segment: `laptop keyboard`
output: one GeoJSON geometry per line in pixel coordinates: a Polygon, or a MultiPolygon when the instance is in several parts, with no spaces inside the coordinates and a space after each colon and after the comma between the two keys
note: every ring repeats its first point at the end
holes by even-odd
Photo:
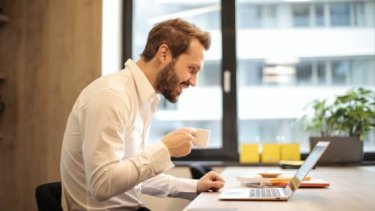
{"type": "Polygon", "coordinates": [[[276,197],[280,197],[280,195],[279,191],[275,188],[257,188],[255,189],[251,189],[250,192],[250,197],[255,198],[261,198],[276,197]]]}

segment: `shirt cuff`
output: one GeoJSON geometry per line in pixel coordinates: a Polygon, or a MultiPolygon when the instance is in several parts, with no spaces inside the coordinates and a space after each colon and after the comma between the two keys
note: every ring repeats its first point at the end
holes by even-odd
{"type": "Polygon", "coordinates": [[[178,191],[181,192],[191,192],[195,193],[197,192],[197,188],[198,180],[192,179],[178,178],[176,184],[177,182],[178,191]]]}
{"type": "Polygon", "coordinates": [[[154,143],[156,144],[151,145],[148,151],[149,156],[151,160],[153,171],[155,174],[159,174],[171,169],[175,166],[172,161],[168,150],[165,145],[161,142],[154,143]]]}
{"type": "Polygon", "coordinates": [[[174,197],[182,198],[190,200],[193,200],[198,194],[197,195],[197,190],[198,180],[193,179],[177,178],[176,177],[175,185],[176,189],[177,189],[175,194],[174,197]]]}

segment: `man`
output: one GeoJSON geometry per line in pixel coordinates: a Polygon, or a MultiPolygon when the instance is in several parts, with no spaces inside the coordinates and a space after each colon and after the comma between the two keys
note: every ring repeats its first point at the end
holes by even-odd
{"type": "Polygon", "coordinates": [[[76,101],[74,105],[68,120],[63,142],[61,158],[61,174],[63,190],[67,205],[70,210],[136,210],[142,207],[139,194],[143,193],[163,197],[169,196],[191,199],[201,192],[211,190],[216,191],[223,187],[224,181],[217,173],[212,171],[208,173],[199,180],[178,178],[162,173],[174,166],[170,157],[179,157],[188,155],[195,141],[195,130],[190,128],[183,128],[173,131],[167,135],[159,142],[150,146],[145,146],[151,120],[159,102],[159,93],[171,102],[176,102],[184,89],[196,85],[197,75],[203,66],[204,54],[210,45],[210,37],[208,33],[181,19],[174,19],[159,23],[150,31],[145,48],[140,59],[136,63],[129,59],[125,64],[125,70],[97,79],[85,88],[76,101]]]}

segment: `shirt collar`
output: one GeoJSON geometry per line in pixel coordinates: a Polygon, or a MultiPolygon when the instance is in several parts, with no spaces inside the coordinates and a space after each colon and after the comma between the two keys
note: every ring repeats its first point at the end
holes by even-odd
{"type": "Polygon", "coordinates": [[[132,73],[138,92],[139,95],[142,102],[143,103],[148,100],[151,100],[152,105],[153,104],[158,103],[160,97],[156,94],[155,90],[143,72],[132,59],[128,59],[125,64],[126,68],[132,73]]]}

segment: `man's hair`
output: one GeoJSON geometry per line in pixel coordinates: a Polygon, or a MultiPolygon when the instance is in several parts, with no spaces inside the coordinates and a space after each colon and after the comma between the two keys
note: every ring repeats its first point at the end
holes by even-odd
{"type": "Polygon", "coordinates": [[[180,55],[187,52],[192,39],[196,38],[202,45],[207,51],[211,44],[211,38],[209,33],[200,29],[196,26],[180,18],[176,18],[158,23],[153,27],[149,33],[146,45],[144,50],[141,55],[146,62],[150,61],[155,55],[159,47],[163,44],[167,44],[171,52],[173,58],[176,58],[180,55]]]}

